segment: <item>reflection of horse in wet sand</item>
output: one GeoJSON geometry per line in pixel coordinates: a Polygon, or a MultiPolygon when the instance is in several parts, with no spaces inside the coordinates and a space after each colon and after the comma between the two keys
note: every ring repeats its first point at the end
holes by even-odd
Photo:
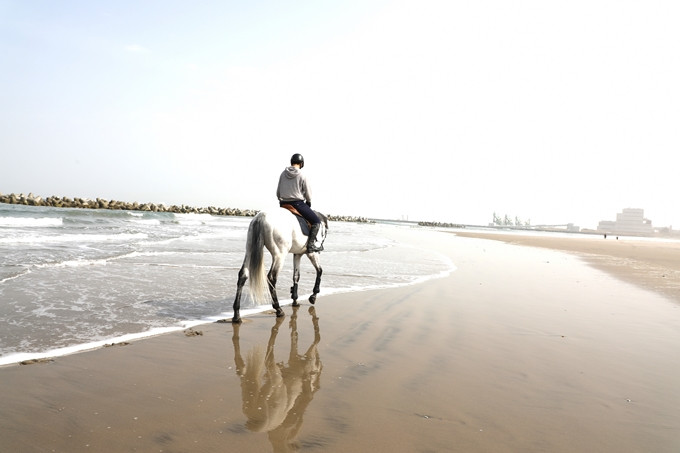
{"type": "Polygon", "coordinates": [[[305,353],[300,356],[298,349],[297,314],[299,307],[293,307],[293,314],[290,319],[291,335],[290,351],[287,365],[282,361],[277,363],[274,357],[274,347],[279,328],[284,318],[278,317],[275,324],[272,328],[266,352],[259,346],[254,347],[247,355],[244,362],[241,354],[239,340],[240,324],[233,324],[234,331],[233,335],[234,357],[237,375],[241,378],[241,384],[243,403],[243,412],[247,418],[246,427],[254,432],[266,432],[275,452],[291,452],[299,449],[295,439],[302,424],[304,411],[319,388],[322,365],[317,348],[320,338],[318,319],[313,306],[309,308],[314,328],[314,340],[305,353]]]}

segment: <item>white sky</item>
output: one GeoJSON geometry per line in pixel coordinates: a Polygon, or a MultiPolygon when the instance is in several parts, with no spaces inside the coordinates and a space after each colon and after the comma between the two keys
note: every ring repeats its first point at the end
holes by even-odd
{"type": "Polygon", "coordinates": [[[0,191],[194,205],[265,209],[275,205],[276,182],[292,153],[302,152],[314,191],[314,208],[329,214],[487,224],[495,212],[539,224],[575,223],[589,229],[627,207],[643,208],[655,226],[680,226],[679,182],[676,156],[680,150],[680,1],[664,1],[353,0],[349,1],[114,1],[0,1],[0,191]]]}

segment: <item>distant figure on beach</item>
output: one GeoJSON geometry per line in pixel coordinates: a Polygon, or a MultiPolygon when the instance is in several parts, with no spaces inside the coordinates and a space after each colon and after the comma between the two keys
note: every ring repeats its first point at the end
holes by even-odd
{"type": "Polygon", "coordinates": [[[243,403],[243,411],[247,418],[246,427],[253,432],[266,432],[272,445],[274,452],[291,452],[300,450],[295,440],[302,425],[304,412],[319,389],[322,364],[317,347],[320,340],[319,325],[314,306],[309,308],[314,332],[314,340],[303,355],[298,352],[297,312],[300,307],[294,307],[290,322],[290,350],[287,363],[275,360],[274,353],[276,337],[284,318],[279,317],[272,328],[266,351],[258,344],[247,354],[244,361],[240,349],[239,324],[234,324],[233,340],[236,374],[240,377],[243,403]]]}
{"type": "Polygon", "coordinates": [[[311,208],[311,189],[306,177],[301,171],[304,166],[304,157],[300,154],[294,154],[291,158],[289,167],[286,167],[280,176],[277,191],[277,197],[281,206],[286,205],[292,205],[311,225],[307,246],[307,251],[311,253],[323,251],[323,247],[316,247],[316,238],[319,231],[321,220],[311,208]]]}

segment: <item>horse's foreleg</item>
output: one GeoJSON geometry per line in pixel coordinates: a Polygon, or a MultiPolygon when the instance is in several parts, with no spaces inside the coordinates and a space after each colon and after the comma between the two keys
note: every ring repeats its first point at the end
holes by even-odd
{"type": "Polygon", "coordinates": [[[268,280],[270,293],[272,300],[272,306],[276,312],[276,316],[279,317],[284,316],[284,313],[279,304],[276,289],[276,284],[279,272],[283,264],[283,260],[279,257],[274,257],[273,259],[272,266],[267,276],[268,280]]]}
{"type": "Polygon", "coordinates": [[[313,294],[310,296],[309,301],[313,305],[316,301],[317,295],[320,291],[320,285],[322,273],[323,271],[319,261],[318,254],[311,254],[313,255],[308,255],[311,262],[316,270],[316,277],[315,284],[313,290],[313,294]]]}
{"type": "Polygon", "coordinates": [[[298,295],[298,284],[300,277],[300,263],[302,255],[295,254],[293,261],[294,265],[293,276],[293,285],[291,288],[291,297],[293,301],[293,306],[296,307],[300,305],[297,303],[298,295]]]}
{"type": "Polygon", "coordinates": [[[313,290],[313,294],[311,295],[309,300],[311,304],[314,304],[316,300],[317,296],[317,295],[320,291],[320,285],[322,273],[322,269],[320,266],[316,271],[316,277],[315,284],[313,290]]]}
{"type": "Polygon", "coordinates": [[[242,293],[243,288],[247,280],[248,276],[248,271],[246,266],[244,264],[240,270],[238,275],[237,290],[235,298],[233,305],[233,309],[234,313],[232,320],[233,323],[241,323],[240,312],[240,301],[242,293]]]}

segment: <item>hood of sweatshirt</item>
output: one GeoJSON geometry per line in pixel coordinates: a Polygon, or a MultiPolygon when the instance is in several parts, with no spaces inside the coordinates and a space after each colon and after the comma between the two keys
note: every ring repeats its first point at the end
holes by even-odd
{"type": "Polygon", "coordinates": [[[297,169],[299,168],[292,166],[290,166],[286,168],[284,172],[286,176],[288,179],[292,179],[296,177],[300,174],[300,169],[297,169]]]}

